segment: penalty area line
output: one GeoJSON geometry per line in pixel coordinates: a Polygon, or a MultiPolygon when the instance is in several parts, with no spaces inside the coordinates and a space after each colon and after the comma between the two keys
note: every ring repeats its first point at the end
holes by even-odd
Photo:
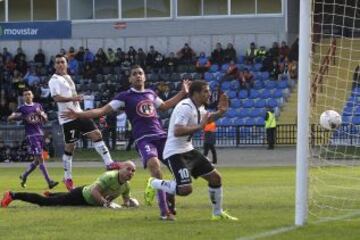
{"type": "MultiPolygon", "coordinates": [[[[277,235],[295,230],[299,228],[303,228],[305,226],[290,226],[288,227],[282,227],[269,231],[247,237],[242,237],[235,239],[238,240],[255,240],[263,238],[272,236],[277,235]]],[[[326,218],[313,222],[313,225],[316,225],[329,222],[343,220],[351,218],[358,216],[360,216],[360,211],[359,211],[348,214],[335,217],[330,217],[326,218]]]]}

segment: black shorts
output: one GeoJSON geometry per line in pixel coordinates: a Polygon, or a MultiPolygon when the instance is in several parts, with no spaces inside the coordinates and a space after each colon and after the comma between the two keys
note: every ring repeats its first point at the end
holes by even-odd
{"type": "Polygon", "coordinates": [[[178,186],[190,184],[191,182],[191,176],[195,178],[208,174],[214,170],[214,168],[207,158],[202,154],[195,149],[185,153],[177,154],[173,155],[166,159],[167,163],[173,174],[176,180],[178,186]]]}
{"type": "Polygon", "coordinates": [[[63,131],[65,143],[73,143],[79,140],[80,136],[80,134],[85,134],[94,131],[98,129],[96,125],[93,120],[87,119],[76,119],[74,120],[63,124],[63,131]]]}

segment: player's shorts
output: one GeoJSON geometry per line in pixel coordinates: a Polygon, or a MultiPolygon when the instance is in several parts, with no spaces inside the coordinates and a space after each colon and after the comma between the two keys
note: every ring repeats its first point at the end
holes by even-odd
{"type": "Polygon", "coordinates": [[[27,139],[28,143],[30,147],[31,154],[33,154],[35,156],[41,156],[43,151],[44,145],[44,137],[42,136],[28,136],[27,139]]]}
{"type": "Polygon", "coordinates": [[[93,120],[87,119],[76,119],[74,120],[63,124],[63,128],[64,138],[65,143],[73,143],[79,140],[80,138],[80,134],[86,134],[94,131],[98,129],[96,125],[93,120]]]}
{"type": "Polygon", "coordinates": [[[142,162],[145,169],[147,167],[147,163],[149,159],[155,157],[157,158],[165,164],[163,160],[162,154],[163,152],[166,140],[166,134],[165,136],[155,137],[150,137],[144,138],[136,142],[136,148],[142,160],[142,162]]]}
{"type": "Polygon", "coordinates": [[[191,177],[198,178],[199,176],[203,176],[208,174],[214,170],[214,168],[207,158],[205,156],[195,149],[185,153],[177,154],[173,155],[166,159],[171,170],[176,180],[178,186],[190,184],[192,182],[191,177]]]}

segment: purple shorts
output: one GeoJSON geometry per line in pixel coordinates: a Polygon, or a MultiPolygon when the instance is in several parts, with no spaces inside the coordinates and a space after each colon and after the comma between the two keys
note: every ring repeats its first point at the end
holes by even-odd
{"type": "Polygon", "coordinates": [[[164,137],[159,138],[153,137],[145,138],[138,141],[137,140],[136,147],[138,152],[142,160],[144,168],[146,168],[147,164],[147,162],[150,158],[155,157],[159,159],[159,160],[163,162],[163,158],[162,156],[165,145],[166,140],[166,136],[164,137]]]}
{"type": "Polygon", "coordinates": [[[36,156],[41,156],[43,151],[44,145],[44,137],[42,136],[30,136],[32,137],[28,137],[27,139],[30,146],[31,154],[35,155],[36,156]]]}

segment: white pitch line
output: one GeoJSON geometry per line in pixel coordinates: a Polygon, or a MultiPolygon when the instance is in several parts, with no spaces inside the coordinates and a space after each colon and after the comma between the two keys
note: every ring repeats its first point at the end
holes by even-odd
{"type": "MultiPolygon", "coordinates": [[[[252,236],[246,237],[242,237],[235,239],[238,240],[255,240],[280,234],[292,231],[303,227],[301,226],[291,226],[287,227],[283,227],[269,231],[258,234],[252,236]]],[[[335,221],[342,220],[358,216],[360,215],[360,211],[357,211],[355,212],[337,217],[332,217],[326,218],[316,221],[313,223],[311,224],[315,225],[323,223],[335,221]]]]}

